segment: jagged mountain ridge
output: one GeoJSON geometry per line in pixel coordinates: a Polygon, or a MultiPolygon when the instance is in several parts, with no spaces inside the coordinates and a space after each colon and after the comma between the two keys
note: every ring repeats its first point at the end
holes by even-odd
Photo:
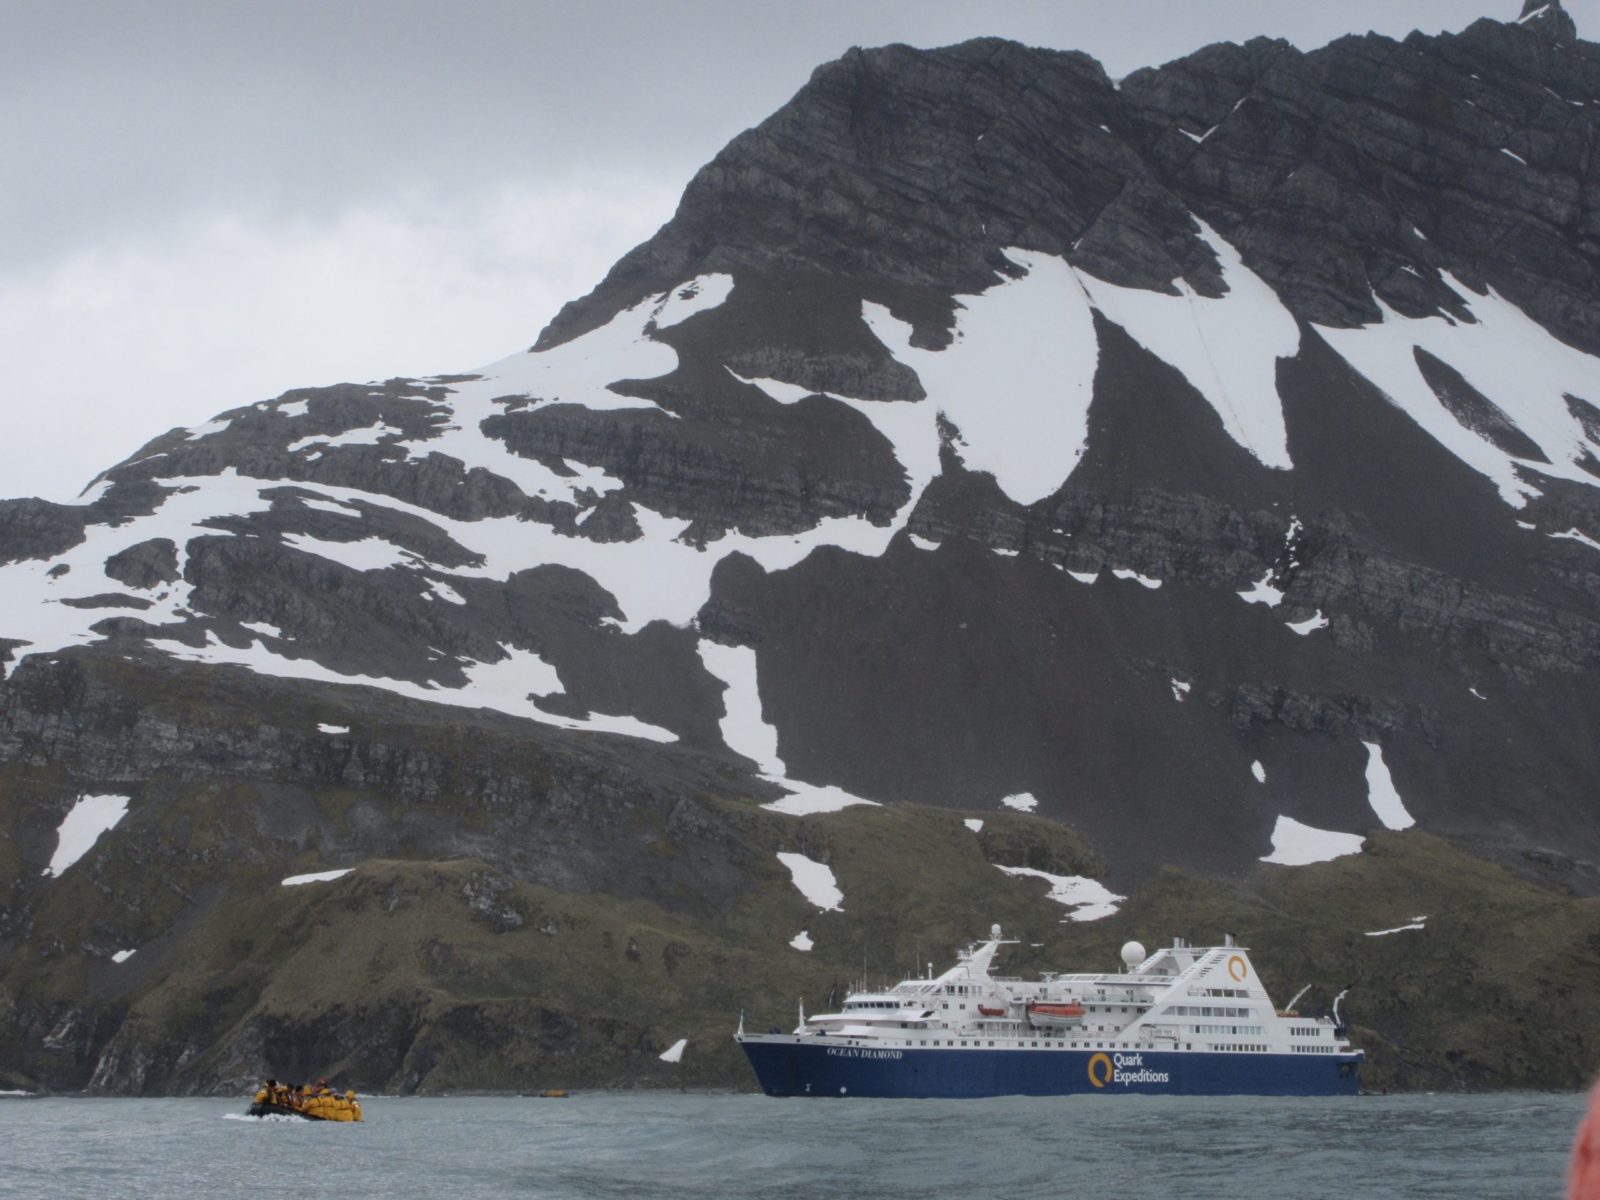
{"type": "MultiPolygon", "coordinates": [[[[238,810],[277,828],[250,863],[476,856],[532,885],[635,897],[715,923],[761,878],[747,845],[696,798],[753,798],[799,814],[859,799],[987,811],[1017,795],[1086,836],[1124,892],[1165,863],[1237,875],[1267,855],[1408,822],[1582,890],[1592,891],[1597,552],[1596,131],[1600,57],[1556,4],[1438,38],[1348,38],[1308,55],[1268,41],[1212,49],[1115,84],[1087,57],[983,41],[938,51],[852,51],[695,177],[674,219],[543,332],[534,350],[472,374],[298,391],[162,437],[104,476],[84,506],[12,501],[0,508],[1,759],[15,768],[8,911],[0,942],[20,965],[44,955],[53,831],[78,794],[131,792],[130,816],[79,870],[112,871],[120,837],[149,839],[184,786],[271,785],[238,810]],[[243,737],[153,712],[140,691],[197,688],[198,672],[225,680],[267,727],[243,737]],[[462,810],[416,824],[376,809],[335,835],[323,788],[376,788],[462,810]],[[400,712],[421,727],[478,726],[479,753],[441,745],[426,763],[360,728],[400,712]],[[609,850],[630,819],[580,815],[599,798],[607,812],[657,813],[694,866],[609,850]],[[471,833],[500,810],[542,850],[471,833]],[[521,737],[548,755],[530,784],[511,743],[521,737]]],[[[105,886],[104,946],[161,933],[155,911],[127,884],[105,886]]]]}

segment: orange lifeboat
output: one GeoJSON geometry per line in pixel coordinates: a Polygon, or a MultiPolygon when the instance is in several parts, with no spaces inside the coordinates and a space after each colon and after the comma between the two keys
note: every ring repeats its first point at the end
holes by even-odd
{"type": "Polygon", "coordinates": [[[1085,1014],[1084,1006],[1075,1002],[1054,1003],[1032,1002],[1027,1005],[1027,1014],[1030,1021],[1034,1026],[1055,1027],[1063,1027],[1081,1025],[1085,1014]]]}
{"type": "Polygon", "coordinates": [[[988,1007],[980,1004],[978,1007],[979,1014],[985,1017],[1001,1017],[1005,1015],[1005,1010],[1001,1008],[988,1007]]]}

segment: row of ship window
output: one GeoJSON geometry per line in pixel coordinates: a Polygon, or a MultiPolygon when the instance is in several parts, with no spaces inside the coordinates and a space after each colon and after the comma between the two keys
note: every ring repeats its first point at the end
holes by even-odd
{"type": "MultiPolygon", "coordinates": [[[[1154,1043],[1144,1043],[1068,1042],[1047,1043],[1042,1047],[1048,1049],[1080,1049],[1156,1050],[1154,1043]]],[[[1245,1044],[1211,1043],[1202,1048],[1218,1052],[1270,1052],[1270,1047],[1263,1044],[1245,1044]]],[[[986,1044],[980,1039],[944,1040],[919,1039],[914,1043],[918,1046],[979,1048],[986,1044]]],[[[1296,1053],[1337,1053],[1337,1047],[1295,1045],[1290,1048],[1296,1053]]],[[[1021,1047],[1040,1048],[1040,1041],[1013,1042],[1008,1039],[1006,1044],[1021,1047]]],[[[1193,1050],[1193,1043],[1185,1043],[1183,1049],[1193,1050]]],[[[995,1040],[988,1040],[986,1046],[996,1047],[995,1040]]],[[[862,1044],[852,1039],[847,1044],[853,1045],[862,1044]]],[[[912,1044],[909,1038],[905,1044],[912,1044]]]]}
{"type": "Polygon", "coordinates": [[[1223,1017],[1234,1017],[1251,1018],[1254,1013],[1254,1008],[1231,1006],[1176,1005],[1163,1010],[1164,1015],[1223,1017]]]}
{"type": "MultiPolygon", "coordinates": [[[[1104,1049],[1115,1048],[1121,1050],[1156,1050],[1154,1043],[1107,1043],[1102,1041],[1092,1042],[1058,1042],[1052,1043],[1047,1041],[1042,1048],[1067,1049],[1104,1049]]],[[[918,1039],[915,1044],[922,1046],[972,1047],[977,1048],[985,1045],[984,1041],[979,1039],[963,1040],[935,1040],[918,1039]]],[[[1007,1039],[1006,1044],[1021,1047],[1040,1048],[1040,1041],[1025,1042],[1007,1039]]],[[[995,1040],[988,1040],[986,1044],[989,1048],[997,1046],[995,1040]]],[[[848,1044],[862,1044],[852,1040],[848,1044]]],[[[1186,1045],[1184,1049],[1192,1049],[1192,1045],[1186,1045]]],[[[912,1044],[908,1038],[906,1044],[912,1044]]]]}

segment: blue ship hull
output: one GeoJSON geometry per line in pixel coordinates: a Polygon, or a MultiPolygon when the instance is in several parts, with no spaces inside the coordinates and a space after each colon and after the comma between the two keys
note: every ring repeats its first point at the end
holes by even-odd
{"type": "Polygon", "coordinates": [[[808,1038],[804,1041],[746,1039],[741,1043],[764,1091],[771,1096],[848,1096],[894,1098],[971,1098],[1007,1095],[1136,1094],[1298,1096],[1359,1094],[1361,1054],[1326,1055],[1136,1051],[1132,1053],[1057,1049],[875,1049],[808,1038]]]}

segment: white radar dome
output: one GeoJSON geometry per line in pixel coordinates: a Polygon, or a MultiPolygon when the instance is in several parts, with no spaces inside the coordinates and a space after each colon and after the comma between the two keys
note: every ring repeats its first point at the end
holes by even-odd
{"type": "Polygon", "coordinates": [[[1144,962],[1147,956],[1146,951],[1142,944],[1136,941],[1129,941],[1121,948],[1121,959],[1127,967],[1132,968],[1144,962]]]}
{"type": "Polygon", "coordinates": [[[991,939],[995,940],[999,940],[1002,935],[1001,927],[998,923],[991,926],[991,939]]]}

